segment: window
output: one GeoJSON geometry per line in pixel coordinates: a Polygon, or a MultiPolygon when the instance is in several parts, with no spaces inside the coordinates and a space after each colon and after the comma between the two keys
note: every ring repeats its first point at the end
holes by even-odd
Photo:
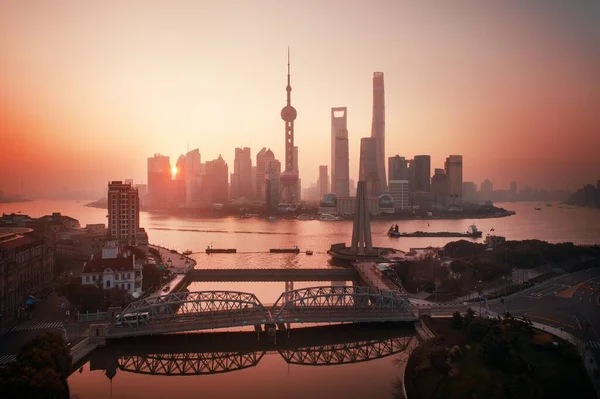
{"type": "Polygon", "coordinates": [[[90,276],[86,276],[85,281],[88,282],[90,281],[90,276]]]}
{"type": "Polygon", "coordinates": [[[106,288],[110,288],[111,287],[111,283],[110,280],[107,280],[106,283],[106,288]]]}
{"type": "Polygon", "coordinates": [[[131,284],[129,283],[127,283],[127,290],[130,290],[131,286],[131,284]]]}

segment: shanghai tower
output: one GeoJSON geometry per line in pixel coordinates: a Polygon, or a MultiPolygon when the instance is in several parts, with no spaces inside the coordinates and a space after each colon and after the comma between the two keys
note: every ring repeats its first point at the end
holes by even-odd
{"type": "Polygon", "coordinates": [[[377,176],[380,183],[381,192],[387,190],[387,182],[385,168],[385,107],[384,84],[384,79],[383,72],[375,72],[373,78],[373,111],[371,137],[375,139],[376,143],[376,154],[377,176]]]}

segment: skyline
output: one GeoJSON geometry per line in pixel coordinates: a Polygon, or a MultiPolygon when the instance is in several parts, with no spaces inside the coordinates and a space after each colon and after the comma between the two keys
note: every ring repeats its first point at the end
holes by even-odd
{"type": "Polygon", "coordinates": [[[294,105],[299,114],[295,122],[295,143],[299,148],[299,167],[304,188],[317,181],[319,165],[330,165],[330,113],[332,107],[346,107],[351,179],[358,177],[360,138],[370,136],[372,115],[372,72],[385,73],[386,131],[385,157],[431,154],[431,169],[441,168],[448,154],[461,154],[464,158],[464,181],[492,180],[497,187],[508,187],[510,181],[518,181],[520,186],[574,189],[598,179],[600,163],[596,156],[600,122],[592,105],[600,103],[600,28],[593,23],[600,18],[600,5],[581,1],[578,6],[539,2],[453,5],[376,2],[318,2],[262,1],[270,12],[244,2],[158,2],[151,8],[138,1],[117,8],[116,2],[63,2],[59,5],[41,3],[0,5],[0,46],[6,50],[0,63],[0,167],[11,172],[0,175],[0,191],[18,192],[22,181],[45,192],[61,188],[101,190],[108,180],[132,178],[138,183],[146,182],[146,160],[156,152],[169,156],[172,164],[190,148],[199,148],[203,162],[222,156],[232,169],[235,147],[250,146],[253,160],[261,147],[271,148],[279,160],[284,158],[280,111],[285,83],[285,58],[288,44],[293,52],[294,105]]]}

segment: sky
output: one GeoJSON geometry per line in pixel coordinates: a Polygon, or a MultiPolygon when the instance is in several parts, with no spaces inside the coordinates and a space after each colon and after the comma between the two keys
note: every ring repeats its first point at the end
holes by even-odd
{"type": "Polygon", "coordinates": [[[493,180],[495,188],[506,188],[513,179],[523,186],[573,189],[600,178],[600,2],[594,0],[482,1],[318,0],[171,0],[167,1],[139,0],[0,0],[0,191],[38,190],[51,193],[61,188],[103,190],[109,180],[132,178],[139,183],[146,182],[147,158],[158,152],[171,157],[172,164],[188,149],[199,148],[203,162],[222,156],[233,169],[234,147],[251,146],[253,159],[262,146],[271,148],[279,159],[284,158],[284,124],[279,113],[285,102],[287,47],[291,47],[292,103],[298,113],[295,125],[295,141],[299,149],[300,176],[305,187],[318,179],[318,164],[330,165],[330,107],[347,106],[351,177],[357,178],[360,137],[370,136],[372,109],[372,76],[375,71],[385,72],[386,156],[431,154],[433,168],[442,167],[446,156],[460,153],[464,158],[464,181],[493,180]]]}

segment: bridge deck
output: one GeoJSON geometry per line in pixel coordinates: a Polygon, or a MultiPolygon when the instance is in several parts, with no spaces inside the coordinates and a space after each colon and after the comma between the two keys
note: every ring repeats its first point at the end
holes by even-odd
{"type": "Polygon", "coordinates": [[[246,282],[277,281],[352,281],[358,279],[358,274],[356,270],[352,269],[282,269],[269,268],[267,269],[193,269],[188,274],[188,280],[197,282],[204,281],[242,281],[246,282]]]}

